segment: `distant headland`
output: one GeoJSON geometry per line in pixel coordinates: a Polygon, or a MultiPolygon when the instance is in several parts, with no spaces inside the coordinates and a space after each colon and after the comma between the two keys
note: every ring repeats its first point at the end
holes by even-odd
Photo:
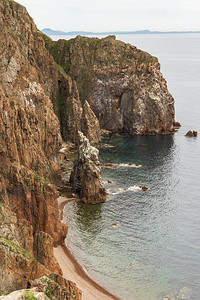
{"type": "Polygon", "coordinates": [[[81,35],[85,36],[92,35],[108,35],[113,34],[111,35],[128,34],[173,34],[192,33],[200,33],[200,31],[164,31],[166,32],[160,31],[141,30],[135,31],[126,31],[104,32],[96,32],[78,31],[72,31],[66,32],[57,30],[53,30],[49,28],[45,28],[41,30],[44,34],[49,35],[81,35]]]}

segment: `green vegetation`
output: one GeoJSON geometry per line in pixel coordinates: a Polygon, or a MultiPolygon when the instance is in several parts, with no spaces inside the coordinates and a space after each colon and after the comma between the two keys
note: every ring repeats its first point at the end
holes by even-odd
{"type": "Polygon", "coordinates": [[[68,77],[68,76],[64,70],[63,70],[62,66],[58,65],[60,64],[55,63],[56,67],[61,74],[66,78],[68,77]]]}
{"type": "Polygon", "coordinates": [[[49,50],[50,49],[53,42],[52,39],[43,33],[41,32],[43,35],[43,37],[45,44],[46,49],[49,50]]]}
{"type": "Polygon", "coordinates": [[[132,100],[132,109],[133,111],[136,107],[136,100],[134,99],[134,95],[133,93],[132,100]]]}
{"type": "Polygon", "coordinates": [[[37,300],[37,299],[31,292],[27,291],[25,293],[25,299],[28,300],[37,300]]]}
{"type": "Polygon", "coordinates": [[[11,252],[14,252],[16,254],[20,254],[25,256],[30,259],[34,259],[30,253],[23,248],[19,246],[11,241],[6,237],[3,238],[4,241],[1,241],[1,243],[3,246],[8,248],[9,247],[11,252]],[[10,247],[11,245],[11,249],[10,247]]]}
{"type": "Polygon", "coordinates": [[[53,294],[54,296],[55,287],[57,284],[55,282],[48,278],[41,278],[42,285],[43,283],[45,287],[45,292],[46,296],[50,299],[52,299],[53,294]]]}
{"type": "Polygon", "coordinates": [[[12,110],[14,107],[14,101],[12,100],[10,100],[10,106],[12,110]]]}
{"type": "Polygon", "coordinates": [[[20,39],[21,43],[24,43],[25,41],[25,37],[23,35],[19,34],[17,34],[18,38],[20,39]]]}
{"type": "Polygon", "coordinates": [[[36,172],[34,175],[34,179],[42,182],[46,184],[48,184],[48,183],[45,178],[41,176],[36,172]]]}
{"type": "Polygon", "coordinates": [[[54,58],[55,62],[61,66],[65,72],[66,73],[68,74],[70,70],[70,61],[67,57],[68,52],[69,54],[70,44],[70,40],[60,40],[56,42],[52,42],[49,48],[47,48],[54,58]]]}

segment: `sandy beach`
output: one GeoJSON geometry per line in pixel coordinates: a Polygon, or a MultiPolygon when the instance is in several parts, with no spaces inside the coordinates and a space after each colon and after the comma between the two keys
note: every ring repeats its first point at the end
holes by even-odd
{"type": "MultiPolygon", "coordinates": [[[[87,274],[77,261],[73,256],[70,251],[66,246],[64,243],[61,247],[61,245],[55,248],[54,249],[54,254],[63,272],[63,277],[76,283],[77,287],[82,291],[82,299],[85,300],[109,300],[113,299],[116,300],[120,300],[120,299],[110,293],[105,289],[99,285],[87,275],[87,274]]],[[[60,210],[62,210],[65,204],[71,200],[64,197],[59,197],[58,202],[60,210]]]]}

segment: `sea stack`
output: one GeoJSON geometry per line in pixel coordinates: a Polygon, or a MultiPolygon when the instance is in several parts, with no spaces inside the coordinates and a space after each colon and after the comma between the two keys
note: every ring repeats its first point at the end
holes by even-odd
{"type": "Polygon", "coordinates": [[[78,132],[79,137],[78,158],[74,165],[74,169],[71,174],[71,178],[70,180],[75,190],[80,196],[81,201],[85,203],[89,203],[94,204],[96,203],[105,202],[106,198],[106,192],[103,186],[101,175],[102,170],[100,165],[98,155],[99,157],[99,150],[96,148],[90,145],[89,140],[84,136],[82,132],[78,132]]]}

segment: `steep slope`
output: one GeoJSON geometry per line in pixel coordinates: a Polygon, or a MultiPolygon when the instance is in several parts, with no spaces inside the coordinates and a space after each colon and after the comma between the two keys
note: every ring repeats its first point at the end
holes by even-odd
{"type": "Polygon", "coordinates": [[[56,42],[51,41],[48,37],[44,36],[46,47],[54,57],[55,61],[62,66],[66,73],[76,80],[82,103],[87,100],[99,120],[101,128],[117,132],[126,132],[132,134],[152,134],[169,133],[174,131],[174,100],[167,88],[167,84],[160,71],[160,66],[157,58],[129,44],[116,40],[114,36],[110,36],[100,39],[77,36],[76,38],[69,40],[60,40],[56,42]]]}

